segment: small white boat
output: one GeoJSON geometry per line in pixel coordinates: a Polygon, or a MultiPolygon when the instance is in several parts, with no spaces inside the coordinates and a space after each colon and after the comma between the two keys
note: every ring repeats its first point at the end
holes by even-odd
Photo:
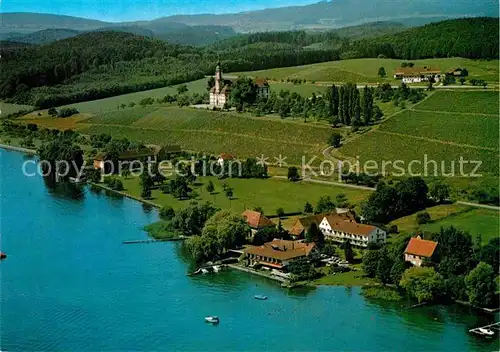
{"type": "Polygon", "coordinates": [[[202,268],[201,270],[202,274],[207,274],[210,272],[206,269],[202,268]]]}
{"type": "Polygon", "coordinates": [[[495,333],[491,330],[486,328],[479,328],[478,331],[483,335],[489,336],[493,336],[494,334],[495,333]]]}
{"type": "Polygon", "coordinates": [[[221,269],[221,267],[216,265],[217,266],[213,266],[213,269],[215,273],[219,272],[221,269]]]}
{"type": "Polygon", "coordinates": [[[215,324],[219,323],[219,318],[216,316],[207,316],[209,317],[205,317],[205,321],[211,323],[215,324]]]}
{"type": "Polygon", "coordinates": [[[261,295],[255,295],[254,298],[260,300],[267,300],[267,296],[261,295]]]}

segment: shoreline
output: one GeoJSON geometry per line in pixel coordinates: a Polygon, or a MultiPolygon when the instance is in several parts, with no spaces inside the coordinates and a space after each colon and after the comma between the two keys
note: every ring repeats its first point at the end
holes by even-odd
{"type": "Polygon", "coordinates": [[[28,154],[31,155],[36,155],[37,153],[38,152],[34,149],[32,149],[20,147],[4,144],[0,144],[0,149],[10,150],[28,154]]]}
{"type": "Polygon", "coordinates": [[[107,191],[109,191],[120,195],[137,201],[151,206],[157,209],[161,209],[161,205],[155,203],[148,200],[142,199],[142,198],[131,195],[122,191],[120,191],[114,190],[108,187],[103,184],[97,183],[89,182],[86,184],[93,186],[98,187],[107,191]]]}

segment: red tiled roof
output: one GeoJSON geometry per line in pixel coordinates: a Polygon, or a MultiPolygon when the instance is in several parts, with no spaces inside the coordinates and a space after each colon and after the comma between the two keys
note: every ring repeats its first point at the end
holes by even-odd
{"type": "Polygon", "coordinates": [[[425,67],[401,67],[397,69],[396,68],[395,75],[416,75],[414,76],[425,74],[438,74],[442,72],[441,70],[437,68],[425,67]]]}
{"type": "Polygon", "coordinates": [[[245,210],[242,214],[242,215],[245,219],[250,227],[254,229],[259,229],[264,228],[270,226],[274,226],[274,223],[269,219],[259,212],[251,210],[245,210]]]}
{"type": "Polygon", "coordinates": [[[415,255],[422,257],[431,257],[433,254],[438,244],[437,242],[427,240],[423,240],[417,237],[418,238],[411,238],[406,248],[405,253],[415,255]]]}
{"type": "Polygon", "coordinates": [[[259,78],[255,79],[255,82],[258,87],[264,87],[269,86],[268,81],[265,79],[264,79],[259,78]]]}
{"type": "Polygon", "coordinates": [[[226,153],[222,153],[218,156],[223,160],[233,160],[237,158],[233,155],[226,153]]]}
{"type": "Polygon", "coordinates": [[[343,217],[339,216],[340,215],[330,215],[325,217],[332,230],[334,230],[356,235],[367,236],[373,231],[377,229],[377,227],[370,225],[357,223],[356,221],[352,219],[347,217],[343,217]]]}
{"type": "Polygon", "coordinates": [[[354,219],[354,215],[350,212],[339,214],[335,212],[331,212],[327,213],[312,215],[306,217],[298,218],[293,225],[289,233],[292,235],[297,236],[301,235],[303,231],[307,230],[311,223],[316,223],[314,224],[319,225],[324,218],[324,217],[331,216],[337,217],[340,220],[349,220],[354,219]]]}
{"type": "Polygon", "coordinates": [[[251,246],[243,250],[246,253],[267,257],[280,260],[287,260],[295,258],[309,255],[311,251],[315,248],[315,243],[306,243],[298,241],[290,241],[278,239],[274,239],[272,242],[268,242],[261,246],[251,246]]]}

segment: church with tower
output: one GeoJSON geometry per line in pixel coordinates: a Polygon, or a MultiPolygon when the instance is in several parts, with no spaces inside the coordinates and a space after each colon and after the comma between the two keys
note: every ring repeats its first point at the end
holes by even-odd
{"type": "MultiPolygon", "coordinates": [[[[210,90],[209,96],[210,100],[210,106],[218,108],[224,108],[225,104],[229,103],[229,99],[231,91],[231,87],[233,83],[233,79],[236,79],[236,77],[231,77],[231,79],[224,79],[222,75],[222,71],[220,63],[217,63],[214,80],[214,86],[210,90]]],[[[255,81],[257,97],[262,98],[268,98],[269,94],[269,85],[267,80],[261,79],[256,79],[255,81]]]]}
{"type": "Polygon", "coordinates": [[[215,78],[215,85],[211,88],[209,96],[210,98],[210,106],[219,108],[223,108],[225,104],[229,101],[229,98],[232,82],[231,80],[224,80],[222,76],[222,72],[221,67],[219,62],[216,67],[215,78]]]}

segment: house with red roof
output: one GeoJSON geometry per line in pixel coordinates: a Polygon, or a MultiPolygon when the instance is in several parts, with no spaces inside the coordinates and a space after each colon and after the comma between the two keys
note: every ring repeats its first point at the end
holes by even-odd
{"type": "Polygon", "coordinates": [[[385,243],[386,239],[386,231],[383,230],[375,226],[366,224],[358,223],[355,219],[339,215],[341,214],[326,215],[320,223],[319,228],[327,239],[340,243],[346,242],[348,239],[351,244],[361,247],[367,247],[370,243],[381,244],[385,243]]]}
{"type": "Polygon", "coordinates": [[[276,225],[268,218],[261,213],[256,211],[247,209],[241,214],[243,218],[244,218],[251,229],[253,234],[254,233],[261,229],[272,226],[276,225]]]}
{"type": "Polygon", "coordinates": [[[421,266],[424,259],[430,259],[434,254],[438,245],[438,242],[427,240],[423,240],[420,236],[414,237],[416,238],[411,238],[406,248],[404,254],[404,260],[411,263],[415,266],[421,266]]]}
{"type": "Polygon", "coordinates": [[[249,246],[243,250],[245,257],[249,262],[249,266],[253,267],[259,265],[275,269],[282,270],[293,261],[302,258],[317,259],[319,252],[315,243],[305,243],[301,241],[293,241],[278,239],[273,239],[273,241],[265,243],[261,246],[249,246]]]}

